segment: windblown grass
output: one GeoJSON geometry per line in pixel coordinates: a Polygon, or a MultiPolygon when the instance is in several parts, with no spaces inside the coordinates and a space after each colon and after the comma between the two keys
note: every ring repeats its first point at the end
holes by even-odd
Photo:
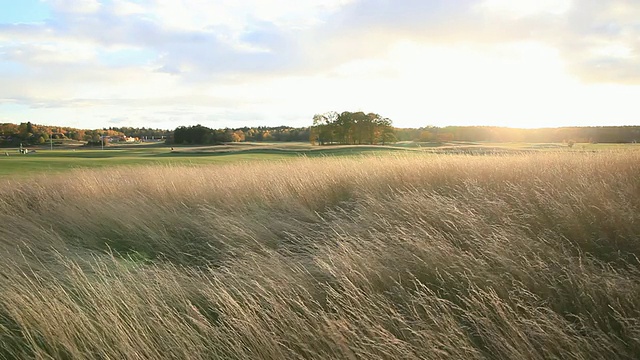
{"type": "Polygon", "coordinates": [[[81,359],[334,359],[550,359],[639,358],[640,350],[640,152],[611,152],[607,153],[554,153],[504,156],[444,156],[404,155],[351,158],[298,159],[274,163],[229,164],[212,167],[152,167],[114,171],[86,170],[44,179],[1,182],[0,200],[0,358],[81,359]]]}

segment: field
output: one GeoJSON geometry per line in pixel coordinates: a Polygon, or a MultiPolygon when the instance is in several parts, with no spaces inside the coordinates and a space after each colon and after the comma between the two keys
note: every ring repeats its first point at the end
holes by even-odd
{"type": "Polygon", "coordinates": [[[130,148],[102,150],[57,150],[0,158],[0,359],[617,359],[637,359],[640,355],[640,155],[635,146],[606,149],[575,145],[574,149],[512,145],[462,144],[432,152],[410,145],[384,148],[326,148],[319,152],[294,143],[286,148],[248,144],[242,148],[130,148]]]}
{"type": "Polygon", "coordinates": [[[64,148],[51,150],[46,146],[33,148],[37,152],[26,155],[20,155],[17,149],[0,149],[0,178],[11,176],[25,177],[64,172],[75,169],[98,168],[109,168],[127,166],[152,165],[205,165],[262,160],[283,160],[299,157],[350,156],[364,154],[376,154],[380,155],[403,152],[422,152],[430,154],[445,154],[458,153],[463,154],[518,153],[548,151],[591,151],[640,149],[640,145],[633,144],[576,144],[572,150],[563,144],[493,143],[455,142],[449,143],[425,143],[405,142],[384,146],[313,146],[307,143],[293,143],[238,143],[221,146],[195,147],[180,146],[171,150],[170,146],[162,144],[119,145],[109,146],[104,149],[68,146],[64,148]],[[1,156],[6,153],[11,156],[1,156]]]}
{"type": "Polygon", "coordinates": [[[244,143],[220,146],[198,147],[176,147],[172,151],[170,146],[153,144],[149,145],[113,146],[102,149],[71,148],[50,150],[46,147],[36,148],[36,152],[25,155],[18,154],[18,149],[0,149],[0,155],[6,153],[11,156],[0,156],[0,177],[13,176],[26,176],[65,172],[75,169],[98,168],[109,168],[127,166],[152,165],[205,165],[262,160],[281,160],[304,156],[310,157],[325,156],[347,156],[365,153],[369,154],[374,153],[381,154],[405,150],[404,149],[391,147],[314,147],[308,144],[300,143],[244,143]]]}

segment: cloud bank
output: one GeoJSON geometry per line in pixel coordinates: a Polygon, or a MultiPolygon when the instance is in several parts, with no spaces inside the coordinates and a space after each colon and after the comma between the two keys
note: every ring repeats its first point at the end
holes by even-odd
{"type": "Polygon", "coordinates": [[[419,0],[335,0],[323,1],[253,0],[249,1],[161,0],[49,0],[39,3],[48,17],[37,21],[5,20],[0,25],[0,122],[29,120],[44,123],[66,123],[89,127],[106,126],[116,119],[126,125],[173,127],[198,122],[212,126],[275,124],[307,125],[315,112],[361,109],[383,113],[404,127],[432,124],[493,124],[510,126],[624,124],[639,123],[640,113],[630,103],[640,88],[640,2],[629,0],[595,1],[419,0]]]}

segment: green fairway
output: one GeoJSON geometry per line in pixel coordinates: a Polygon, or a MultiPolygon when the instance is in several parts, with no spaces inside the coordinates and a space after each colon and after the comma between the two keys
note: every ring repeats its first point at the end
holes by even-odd
{"type": "Polygon", "coordinates": [[[286,158],[291,156],[265,155],[255,155],[236,154],[228,156],[213,156],[209,157],[189,156],[180,156],[159,158],[149,157],[138,157],[122,156],[93,158],[71,157],[64,156],[58,157],[53,156],[34,158],[36,157],[17,157],[9,159],[2,159],[0,162],[0,176],[13,175],[32,175],[37,173],[52,172],[59,172],[71,169],[142,165],[147,165],[196,164],[204,164],[220,162],[260,160],[274,160],[286,158]]]}
{"type": "Polygon", "coordinates": [[[127,150],[79,150],[75,151],[61,150],[40,150],[32,154],[22,155],[12,152],[10,156],[0,156],[0,176],[24,176],[52,172],[62,172],[72,169],[114,167],[140,165],[204,164],[243,161],[268,160],[278,160],[288,158],[297,154],[246,154],[242,153],[226,154],[210,154],[206,156],[196,153],[171,153],[167,150],[161,149],[127,150]]]}
{"type": "Polygon", "coordinates": [[[326,146],[313,146],[307,143],[238,143],[214,146],[174,147],[159,145],[113,146],[103,149],[90,148],[60,149],[36,148],[34,152],[25,155],[19,154],[17,149],[0,149],[0,177],[17,176],[30,176],[47,173],[58,173],[74,169],[150,165],[199,165],[234,162],[265,161],[284,160],[302,156],[309,157],[375,155],[383,155],[396,152],[431,153],[441,154],[452,153],[463,153],[474,154],[547,151],[598,151],[632,149],[640,149],[640,144],[577,144],[571,149],[563,144],[495,143],[476,142],[424,143],[403,142],[386,146],[357,145],[353,146],[330,145],[326,146]]]}
{"type": "Polygon", "coordinates": [[[263,161],[269,161],[289,159],[301,156],[315,157],[320,156],[348,156],[362,154],[388,153],[394,151],[405,151],[401,149],[368,146],[356,147],[313,147],[305,144],[293,143],[291,144],[250,144],[201,147],[177,147],[172,151],[170,147],[148,146],[113,147],[102,150],[90,149],[56,150],[40,149],[25,155],[18,153],[17,149],[4,149],[0,154],[0,177],[15,176],[32,176],[37,174],[62,172],[74,169],[115,167],[145,165],[197,165],[236,162],[263,161]],[[10,156],[5,156],[6,151],[10,156]]]}

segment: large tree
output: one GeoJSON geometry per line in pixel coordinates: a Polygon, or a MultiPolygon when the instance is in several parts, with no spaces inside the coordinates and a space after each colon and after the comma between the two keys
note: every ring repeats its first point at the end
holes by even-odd
{"type": "Polygon", "coordinates": [[[391,120],[383,117],[376,113],[352,112],[345,111],[339,114],[336,112],[330,112],[323,114],[316,114],[313,119],[313,124],[311,132],[310,141],[314,144],[373,144],[386,143],[395,141],[394,130],[391,124],[391,120]]]}

